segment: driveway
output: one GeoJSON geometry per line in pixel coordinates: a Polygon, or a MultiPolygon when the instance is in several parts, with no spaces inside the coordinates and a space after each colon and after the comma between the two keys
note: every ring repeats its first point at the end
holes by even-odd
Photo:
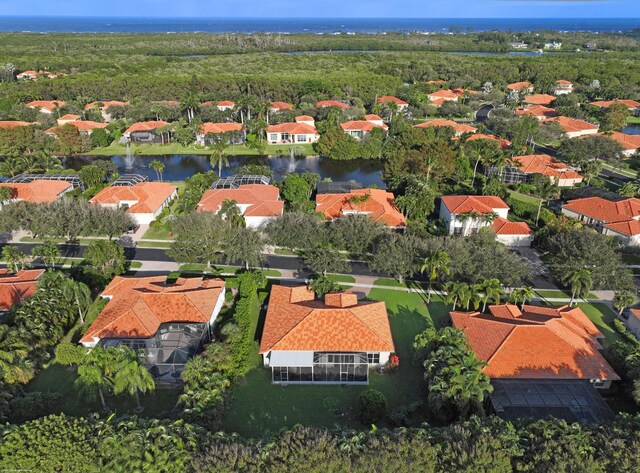
{"type": "Polygon", "coordinates": [[[527,247],[519,247],[512,250],[517,254],[524,258],[529,264],[532,271],[532,280],[530,281],[533,287],[552,290],[561,289],[556,282],[545,263],[544,263],[535,249],[527,247]]]}

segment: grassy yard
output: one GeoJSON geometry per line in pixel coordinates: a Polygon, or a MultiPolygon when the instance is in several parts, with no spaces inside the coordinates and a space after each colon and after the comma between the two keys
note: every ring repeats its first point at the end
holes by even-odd
{"type": "MultiPolygon", "coordinates": [[[[179,154],[210,155],[212,150],[192,145],[187,147],[177,143],[163,144],[132,144],[130,148],[130,152],[140,155],[160,155],[179,154]]],[[[267,145],[265,153],[268,155],[289,155],[291,147],[295,149],[297,153],[307,156],[316,154],[311,144],[296,144],[294,145],[267,145]]],[[[126,147],[113,142],[110,146],[106,147],[95,148],[88,153],[90,155],[122,155],[126,154],[126,147]]],[[[257,150],[241,145],[231,145],[225,150],[225,154],[230,155],[259,155],[257,150]]]]}
{"type": "Polygon", "coordinates": [[[169,230],[164,228],[159,228],[149,227],[147,231],[144,234],[142,238],[144,240],[169,240],[173,239],[173,235],[171,235],[169,230]]]}
{"type": "Polygon", "coordinates": [[[640,116],[629,116],[627,119],[627,124],[640,124],[640,116]]]}
{"type": "MultiPolygon", "coordinates": [[[[363,386],[344,387],[337,385],[321,386],[290,385],[286,388],[271,384],[271,372],[262,367],[260,358],[256,357],[243,383],[235,388],[224,423],[224,431],[235,432],[247,437],[262,437],[299,423],[327,427],[338,425],[350,427],[362,427],[354,417],[353,410],[357,396],[367,387],[363,386]]],[[[371,374],[370,387],[382,391],[386,396],[390,407],[393,408],[422,398],[422,369],[411,364],[412,352],[411,347],[415,336],[430,325],[442,326],[448,320],[448,307],[439,302],[433,303],[428,310],[421,295],[394,291],[373,289],[369,296],[369,300],[382,300],[386,302],[396,349],[401,361],[399,370],[392,374],[371,374]]],[[[416,424],[423,420],[421,415],[416,414],[415,419],[416,424]]],[[[257,340],[254,347],[257,353],[258,344],[257,340]]]]}
{"type": "Polygon", "coordinates": [[[140,247],[155,248],[162,248],[166,249],[171,248],[171,242],[166,242],[144,241],[138,241],[137,243],[136,241],[136,246],[140,247]]]}
{"type": "Polygon", "coordinates": [[[530,205],[535,205],[536,207],[539,205],[540,201],[538,198],[517,192],[512,190],[508,190],[509,194],[512,199],[518,200],[530,205]]]}
{"type": "Polygon", "coordinates": [[[579,306],[605,337],[603,344],[607,346],[617,341],[622,340],[622,336],[615,330],[613,321],[617,318],[616,314],[604,303],[578,303],[579,306]]]}
{"type": "MultiPolygon", "coordinates": [[[[538,297],[545,298],[564,298],[571,299],[571,292],[567,291],[557,290],[536,290],[535,293],[538,297]]],[[[589,293],[587,299],[597,298],[593,293],[589,293]]]]}

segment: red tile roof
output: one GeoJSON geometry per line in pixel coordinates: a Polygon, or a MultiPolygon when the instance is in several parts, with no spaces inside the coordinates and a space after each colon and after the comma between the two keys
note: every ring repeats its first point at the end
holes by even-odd
{"type": "Polygon", "coordinates": [[[627,134],[619,132],[614,132],[610,134],[600,134],[618,142],[622,146],[623,150],[635,150],[640,148],[640,135],[635,135],[627,134]]]}
{"type": "Polygon", "coordinates": [[[337,107],[343,109],[348,109],[349,105],[339,101],[333,100],[323,100],[316,103],[316,107],[322,107],[320,108],[329,107],[337,107]]]}
{"type": "Polygon", "coordinates": [[[135,214],[138,213],[154,213],[159,210],[162,206],[178,189],[174,186],[166,183],[158,182],[144,182],[129,186],[113,186],[107,187],[96,194],[89,202],[104,205],[120,205],[121,202],[136,202],[127,209],[127,213],[135,214]]]}
{"type": "Polygon", "coordinates": [[[243,129],[243,125],[239,123],[219,123],[207,122],[202,124],[199,130],[201,134],[205,135],[208,133],[217,134],[229,132],[234,131],[240,131],[243,129]]]}
{"type": "Polygon", "coordinates": [[[231,200],[240,205],[248,205],[248,208],[244,211],[243,215],[247,217],[273,217],[282,215],[283,211],[283,201],[279,200],[279,189],[271,185],[249,184],[251,185],[242,185],[236,189],[211,189],[206,191],[202,197],[198,205],[198,211],[209,211],[217,213],[225,200],[231,200]]]}
{"type": "Polygon", "coordinates": [[[591,130],[598,131],[598,126],[588,122],[563,116],[559,116],[545,121],[545,123],[556,121],[561,127],[565,133],[572,133],[591,130]]]}
{"type": "Polygon", "coordinates": [[[365,116],[365,120],[370,121],[382,121],[382,118],[379,116],[375,114],[366,114],[365,116]]]}
{"type": "Polygon", "coordinates": [[[640,102],[633,100],[622,99],[622,100],[603,101],[599,101],[591,102],[590,105],[601,108],[608,108],[613,105],[619,103],[626,105],[628,108],[633,109],[640,107],[640,102]]]}
{"type": "Polygon", "coordinates": [[[385,123],[380,125],[367,120],[357,120],[353,121],[348,121],[339,125],[345,131],[362,131],[369,132],[376,128],[381,128],[387,131],[388,127],[385,123]]]}
{"type": "Polygon", "coordinates": [[[394,96],[382,96],[377,98],[376,97],[376,102],[379,103],[394,102],[398,105],[408,105],[408,103],[394,96]]]}
{"type": "Polygon", "coordinates": [[[492,228],[497,235],[530,235],[534,233],[527,223],[523,222],[513,222],[506,219],[497,216],[494,220],[492,228]]]}
{"type": "Polygon", "coordinates": [[[474,134],[466,137],[466,142],[471,141],[484,139],[485,140],[496,141],[499,145],[500,149],[510,148],[512,143],[508,140],[503,138],[499,138],[494,135],[480,134],[474,134]]]}
{"type": "Polygon", "coordinates": [[[533,86],[530,82],[526,81],[521,81],[523,82],[518,82],[509,84],[508,83],[507,88],[511,90],[519,91],[531,88],[533,86]]]}
{"type": "Polygon", "coordinates": [[[170,123],[163,121],[148,121],[144,122],[138,122],[131,125],[123,134],[129,134],[134,132],[147,131],[153,131],[164,126],[168,125],[170,123]]]}
{"type": "Polygon", "coordinates": [[[515,113],[518,116],[524,116],[545,117],[545,118],[558,116],[555,110],[551,108],[547,107],[543,105],[530,105],[528,106],[520,107],[516,108],[515,113]]]}
{"type": "Polygon", "coordinates": [[[534,95],[529,95],[524,98],[523,102],[525,103],[537,105],[548,105],[552,103],[557,98],[553,96],[546,94],[532,94],[534,95]]]}
{"type": "MultiPolygon", "coordinates": [[[[81,120],[83,121],[70,121],[61,126],[72,125],[80,131],[88,132],[92,131],[96,129],[104,129],[108,127],[108,123],[103,123],[90,121],[81,120]]],[[[60,127],[60,126],[56,127],[52,127],[45,132],[52,134],[55,134],[60,127]]]]}
{"type": "Polygon", "coordinates": [[[155,335],[161,323],[182,322],[208,323],[225,285],[224,281],[217,279],[204,280],[193,278],[180,278],[173,284],[166,284],[166,276],[157,276],[138,278],[116,276],[101,295],[111,299],[82,338],[80,342],[94,342],[96,338],[148,338],[155,335]]]}
{"type": "Polygon", "coordinates": [[[448,82],[444,80],[431,80],[426,82],[426,84],[432,85],[437,84],[445,84],[448,82]]]}
{"type": "Polygon", "coordinates": [[[318,135],[317,129],[313,126],[303,123],[284,123],[275,125],[270,125],[266,128],[268,133],[288,133],[291,135],[303,135],[301,134],[310,135],[318,135]]]}
{"type": "Polygon", "coordinates": [[[295,351],[324,351],[391,352],[395,351],[386,309],[385,302],[363,302],[359,304],[354,294],[328,294],[324,302],[314,300],[314,293],[305,286],[293,287],[274,285],[271,290],[268,309],[265,321],[260,348],[261,355],[272,350],[295,351]]]}
{"type": "Polygon", "coordinates": [[[64,181],[44,180],[37,179],[27,183],[0,183],[0,186],[13,189],[13,199],[34,203],[51,203],[58,199],[66,192],[72,189],[72,184],[64,181]]]}
{"type": "Polygon", "coordinates": [[[7,129],[19,127],[28,126],[36,124],[37,123],[33,123],[21,121],[0,121],[0,129],[7,129]]]}
{"type": "Polygon", "coordinates": [[[428,98],[432,101],[434,101],[434,99],[456,99],[460,96],[451,90],[444,89],[442,90],[436,91],[428,94],[428,98]]]}
{"type": "Polygon", "coordinates": [[[469,133],[475,133],[478,129],[466,124],[461,124],[456,122],[452,120],[442,119],[435,119],[415,125],[413,125],[417,128],[440,127],[449,127],[453,128],[456,134],[469,133]]]}
{"type": "Polygon", "coordinates": [[[295,119],[297,123],[304,122],[308,121],[315,122],[315,120],[312,116],[306,115],[302,115],[295,117],[295,119]]]}
{"type": "Polygon", "coordinates": [[[44,109],[51,112],[57,108],[62,107],[67,104],[63,101],[50,101],[43,100],[39,101],[33,101],[26,104],[27,107],[32,108],[44,109]]]}
{"type": "Polygon", "coordinates": [[[293,109],[293,105],[289,103],[285,102],[281,102],[275,101],[277,102],[270,102],[270,106],[272,109],[283,110],[291,110],[293,109]]]}
{"type": "Polygon", "coordinates": [[[602,347],[596,339],[603,336],[580,308],[524,306],[524,312],[514,305],[507,304],[489,307],[491,315],[477,313],[454,312],[450,314],[455,327],[465,332],[469,343],[477,358],[488,363],[483,370],[490,378],[557,379],[592,379],[615,380],[620,379],[598,350],[602,347]]]}
{"type": "Polygon", "coordinates": [[[406,225],[406,221],[403,215],[396,207],[394,195],[391,193],[381,189],[361,189],[354,190],[349,193],[337,194],[316,194],[316,211],[324,214],[328,220],[339,218],[352,213],[363,213],[368,215],[372,220],[377,221],[391,227],[402,227],[406,225]],[[370,197],[360,202],[353,202],[353,197],[361,197],[369,194],[370,197]]]}
{"type": "Polygon", "coordinates": [[[236,105],[235,102],[231,101],[221,101],[217,102],[216,106],[221,107],[233,107],[236,105]]]}
{"type": "Polygon", "coordinates": [[[563,85],[573,85],[573,83],[569,81],[560,79],[562,80],[556,80],[556,84],[563,85]]]}
{"type": "Polygon", "coordinates": [[[449,211],[453,215],[474,212],[481,214],[485,214],[494,212],[494,209],[509,209],[509,207],[500,197],[494,196],[481,196],[460,195],[456,196],[443,196],[441,199],[442,203],[449,211]]]}
{"type": "Polygon", "coordinates": [[[114,100],[110,101],[95,101],[88,104],[84,107],[85,110],[89,110],[93,108],[102,104],[99,108],[103,110],[104,110],[112,106],[124,106],[129,105],[129,101],[121,101],[114,100]]]}
{"type": "Polygon", "coordinates": [[[551,177],[561,179],[580,179],[583,177],[572,168],[565,164],[557,161],[548,155],[524,155],[511,158],[511,162],[522,172],[526,174],[540,174],[551,177]]]}
{"type": "MultiPolygon", "coordinates": [[[[640,199],[634,198],[629,198],[614,202],[600,197],[590,197],[570,201],[562,207],[573,212],[593,218],[606,224],[611,224],[627,222],[634,220],[640,216],[640,199]]],[[[612,229],[618,231],[626,228],[630,230],[635,230],[635,224],[631,224],[627,226],[621,225],[615,225],[612,229]]],[[[639,233],[629,233],[635,235],[639,233]]]]}
{"type": "Polygon", "coordinates": [[[44,269],[25,270],[21,270],[14,274],[9,273],[8,269],[0,269],[0,311],[7,311],[14,305],[34,294],[37,288],[37,279],[44,273],[44,269]]]}
{"type": "Polygon", "coordinates": [[[56,120],[61,121],[73,121],[78,120],[82,117],[80,115],[70,114],[66,114],[56,120]]]}

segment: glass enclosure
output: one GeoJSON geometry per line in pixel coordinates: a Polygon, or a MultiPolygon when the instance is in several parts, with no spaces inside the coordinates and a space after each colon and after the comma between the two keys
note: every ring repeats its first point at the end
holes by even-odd
{"type": "Polygon", "coordinates": [[[368,354],[364,352],[348,353],[326,352],[315,352],[313,356],[313,365],[304,367],[284,366],[272,366],[272,382],[277,383],[359,383],[368,384],[369,362],[374,363],[376,356],[379,363],[379,354],[368,354]]]}

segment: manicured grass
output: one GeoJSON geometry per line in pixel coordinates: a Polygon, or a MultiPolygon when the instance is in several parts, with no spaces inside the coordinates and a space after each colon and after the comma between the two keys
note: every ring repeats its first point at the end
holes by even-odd
{"type": "MultiPolygon", "coordinates": [[[[357,397],[367,386],[312,385],[290,385],[286,388],[271,384],[271,371],[262,367],[261,360],[256,359],[245,379],[234,391],[223,425],[225,431],[238,433],[246,437],[263,437],[277,432],[281,429],[298,424],[332,427],[336,425],[357,428],[364,428],[356,419],[353,411],[357,397]]],[[[416,335],[431,325],[443,326],[448,320],[448,307],[438,301],[427,308],[424,302],[424,295],[388,290],[374,289],[369,295],[369,300],[384,300],[387,305],[394,342],[400,361],[400,369],[392,374],[379,374],[371,371],[369,387],[380,390],[387,398],[389,406],[395,407],[424,398],[422,374],[422,368],[412,365],[412,344],[416,335]]],[[[417,425],[425,419],[418,411],[414,416],[413,422],[417,425]]]]}
{"type": "Polygon", "coordinates": [[[129,268],[132,269],[138,269],[142,267],[142,263],[138,261],[130,261],[129,264],[129,268]]]}
{"type": "Polygon", "coordinates": [[[535,197],[524,194],[511,190],[509,190],[510,196],[513,199],[521,201],[528,204],[538,206],[541,200],[535,197]]]}
{"type": "MultiPolygon", "coordinates": [[[[74,383],[77,378],[76,370],[58,364],[54,361],[47,366],[27,387],[27,391],[32,392],[38,391],[42,392],[59,393],[62,397],[55,412],[63,412],[68,415],[77,416],[86,416],[91,413],[100,411],[102,409],[99,399],[91,400],[81,395],[74,383]]],[[[173,409],[181,392],[180,388],[161,388],[151,394],[139,396],[144,409],[140,415],[144,417],[162,417],[167,414],[173,409]]],[[[127,413],[132,414],[136,406],[134,398],[126,395],[111,396],[106,399],[108,407],[118,415],[127,413]]]]}
{"type": "Polygon", "coordinates": [[[278,255],[293,256],[297,256],[297,253],[293,251],[287,249],[281,248],[275,248],[274,251],[274,253],[278,255]]]}
{"type": "Polygon", "coordinates": [[[153,227],[149,227],[147,231],[144,234],[142,238],[143,240],[147,239],[148,240],[169,240],[173,239],[173,235],[170,235],[170,230],[160,227],[161,228],[153,227]]]}
{"type": "Polygon", "coordinates": [[[640,116],[629,116],[627,119],[626,123],[629,124],[640,124],[640,116]]]}
{"type": "Polygon", "coordinates": [[[139,241],[135,243],[138,247],[157,248],[171,248],[171,242],[165,242],[143,241],[139,241]]]}
{"type": "MultiPolygon", "coordinates": [[[[211,155],[211,150],[194,145],[188,146],[183,146],[177,143],[163,144],[132,144],[129,152],[140,155],[157,155],[180,154],[207,155],[211,155]]],[[[268,155],[282,154],[283,155],[289,155],[291,147],[304,156],[316,155],[311,144],[295,144],[293,145],[267,145],[265,152],[268,155]]],[[[126,146],[120,145],[112,142],[111,146],[96,148],[87,153],[90,155],[122,155],[126,154],[126,146]]],[[[232,145],[225,149],[225,154],[230,155],[259,155],[257,150],[241,145],[232,145]]]]}
{"type": "MultiPolygon", "coordinates": [[[[547,298],[564,298],[571,299],[571,293],[567,291],[557,290],[536,290],[535,293],[538,297],[547,298]]],[[[596,298],[595,294],[589,293],[586,299],[592,299],[596,298]]]]}
{"type": "Polygon", "coordinates": [[[397,287],[401,288],[405,288],[420,289],[427,290],[428,286],[422,283],[411,281],[406,281],[401,283],[394,279],[380,278],[375,280],[373,284],[376,286],[397,287]]]}
{"type": "Polygon", "coordinates": [[[578,303],[579,306],[605,337],[603,344],[607,346],[617,341],[622,341],[622,336],[615,330],[613,321],[617,318],[616,314],[604,303],[578,303]]]}

